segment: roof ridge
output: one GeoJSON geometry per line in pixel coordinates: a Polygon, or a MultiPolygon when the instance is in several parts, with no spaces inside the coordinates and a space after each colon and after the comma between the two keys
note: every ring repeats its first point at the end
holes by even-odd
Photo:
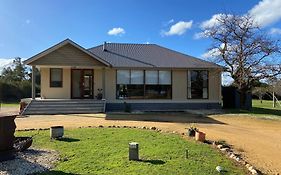
{"type": "MultiPolygon", "coordinates": [[[[128,45],[156,45],[158,44],[150,43],[148,44],[144,43],[124,43],[112,42],[108,42],[105,44],[113,44],[128,45]]],[[[104,44],[99,44],[99,45],[88,48],[87,50],[93,49],[98,47],[102,47],[103,45],[104,44]]]]}

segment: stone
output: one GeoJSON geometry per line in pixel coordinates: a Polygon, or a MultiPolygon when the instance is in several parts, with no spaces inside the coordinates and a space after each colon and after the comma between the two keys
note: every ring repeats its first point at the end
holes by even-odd
{"type": "Polygon", "coordinates": [[[154,127],[149,128],[152,130],[156,130],[158,128],[154,127]]]}
{"type": "Polygon", "coordinates": [[[102,128],[103,128],[103,125],[100,125],[97,127],[102,128]]]}
{"type": "Polygon", "coordinates": [[[217,145],[218,150],[219,149],[223,148],[223,145],[219,144],[221,145],[217,145]]]}
{"type": "Polygon", "coordinates": [[[250,171],[253,175],[258,175],[258,174],[257,170],[253,169],[250,171]]]}
{"type": "Polygon", "coordinates": [[[232,158],[236,157],[235,156],[235,154],[231,153],[229,157],[232,158]]]}
{"type": "Polygon", "coordinates": [[[228,152],[229,150],[229,148],[221,148],[220,150],[223,152],[228,152]]]}

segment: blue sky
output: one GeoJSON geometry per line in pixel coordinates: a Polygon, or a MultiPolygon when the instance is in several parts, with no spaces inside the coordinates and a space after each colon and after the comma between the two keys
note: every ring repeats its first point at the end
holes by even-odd
{"type": "Polygon", "coordinates": [[[260,23],[267,32],[274,37],[281,38],[281,0],[237,0],[233,1],[225,0],[198,0],[194,1],[180,0],[101,0],[85,0],[81,1],[67,0],[27,0],[23,1],[19,0],[1,0],[0,5],[0,64],[4,65],[8,58],[12,58],[18,56],[24,59],[28,58],[45,49],[67,38],[71,39],[82,46],[86,48],[98,45],[106,41],[110,42],[143,43],[154,43],[197,57],[201,58],[210,46],[210,40],[201,38],[196,39],[195,35],[201,31],[202,24],[210,22],[211,24],[213,15],[221,13],[229,13],[242,14],[251,13],[260,23]]]}

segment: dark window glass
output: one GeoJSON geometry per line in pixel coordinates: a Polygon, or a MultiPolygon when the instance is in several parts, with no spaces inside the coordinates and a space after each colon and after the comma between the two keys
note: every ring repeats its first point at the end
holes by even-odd
{"type": "Polygon", "coordinates": [[[132,70],[117,70],[116,98],[119,99],[145,99],[143,98],[150,99],[172,99],[171,71],[154,71],[132,70]]]}
{"type": "Polygon", "coordinates": [[[208,71],[196,70],[191,70],[193,71],[189,71],[189,76],[188,74],[189,79],[188,86],[188,98],[195,99],[207,99],[208,97],[208,71]]]}
{"type": "Polygon", "coordinates": [[[172,86],[170,85],[146,85],[145,88],[145,98],[150,99],[171,99],[172,97],[171,92],[172,94],[172,86]]]}
{"type": "Polygon", "coordinates": [[[62,87],[63,81],[62,83],[63,72],[62,74],[62,69],[60,68],[50,68],[50,87],[62,87]]]}
{"type": "Polygon", "coordinates": [[[138,98],[140,99],[144,97],[144,85],[134,85],[128,84],[124,85],[122,84],[118,84],[116,90],[117,88],[117,98],[120,99],[138,99],[138,98]]]}

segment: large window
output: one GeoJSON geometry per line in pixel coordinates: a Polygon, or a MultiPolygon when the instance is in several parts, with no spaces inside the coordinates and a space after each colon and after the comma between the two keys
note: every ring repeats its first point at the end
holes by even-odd
{"type": "Polygon", "coordinates": [[[208,97],[208,71],[204,70],[192,70],[188,71],[188,98],[193,99],[207,99],[208,97]]]}
{"type": "Polygon", "coordinates": [[[154,71],[132,70],[117,70],[117,76],[116,95],[117,99],[145,99],[143,98],[152,99],[170,99],[171,97],[172,90],[171,81],[171,71],[154,71]]]}
{"type": "Polygon", "coordinates": [[[171,99],[172,97],[171,93],[172,94],[171,75],[171,71],[146,71],[146,77],[145,81],[146,85],[145,86],[145,98],[152,99],[171,99]]]}
{"type": "Polygon", "coordinates": [[[63,80],[63,70],[60,68],[50,68],[50,87],[62,87],[63,83],[62,78],[63,80]]]}
{"type": "Polygon", "coordinates": [[[117,70],[117,85],[116,90],[117,88],[117,92],[116,94],[118,99],[125,99],[129,98],[130,99],[134,99],[143,98],[144,94],[144,71],[134,70],[117,70]]]}

